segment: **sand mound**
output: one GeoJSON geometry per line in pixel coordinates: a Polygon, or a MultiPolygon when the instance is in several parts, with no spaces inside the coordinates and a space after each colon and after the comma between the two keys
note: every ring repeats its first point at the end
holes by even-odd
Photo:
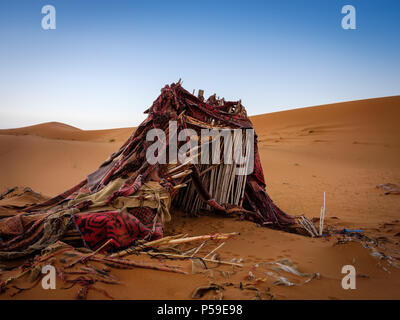
{"type": "Polygon", "coordinates": [[[41,124],[25,127],[13,129],[6,129],[0,130],[0,135],[29,136],[36,136],[48,139],[78,141],[92,141],[105,142],[124,141],[133,132],[134,128],[126,128],[102,130],[88,130],[86,131],[63,123],[55,122],[49,122],[41,124]]]}
{"type": "Polygon", "coordinates": [[[362,100],[326,105],[296,109],[268,114],[258,115],[251,118],[256,128],[261,128],[261,139],[266,142],[274,142],[279,139],[282,143],[287,139],[306,142],[320,142],[336,140],[345,141],[356,144],[362,144],[369,145],[378,144],[396,146],[400,146],[400,142],[398,138],[400,134],[400,128],[397,120],[400,116],[400,96],[362,100]]]}

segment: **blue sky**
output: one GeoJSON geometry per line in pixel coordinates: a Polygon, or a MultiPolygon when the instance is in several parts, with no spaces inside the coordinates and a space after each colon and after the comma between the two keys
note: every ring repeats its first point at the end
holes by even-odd
{"type": "Polygon", "coordinates": [[[400,94],[400,2],[383,0],[363,1],[316,0],[244,1],[139,1],[9,0],[0,1],[0,128],[18,127],[49,121],[60,121],[85,129],[124,127],[138,125],[145,117],[142,112],[153,103],[163,86],[182,78],[184,87],[190,91],[201,88],[207,95],[215,93],[230,100],[241,99],[251,115],[336,102],[400,94]],[[346,3],[356,7],[357,30],[345,30],[341,28],[342,8],[346,3]],[[41,25],[41,8],[49,3],[56,8],[56,30],[42,30],[41,25]]]}

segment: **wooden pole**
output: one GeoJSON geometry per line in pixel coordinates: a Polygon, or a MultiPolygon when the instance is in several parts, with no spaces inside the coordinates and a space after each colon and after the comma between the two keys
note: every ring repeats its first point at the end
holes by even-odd
{"type": "Polygon", "coordinates": [[[217,263],[221,264],[234,266],[243,267],[243,265],[238,263],[229,262],[225,261],[221,261],[203,258],[195,257],[191,257],[183,255],[167,253],[159,252],[140,252],[140,254],[146,254],[151,256],[154,255],[161,255],[171,257],[181,258],[188,259],[200,259],[207,262],[217,263]]]}
{"type": "Polygon", "coordinates": [[[225,242],[222,243],[217,247],[207,254],[204,258],[205,259],[215,252],[223,246],[225,245],[225,242]]]}

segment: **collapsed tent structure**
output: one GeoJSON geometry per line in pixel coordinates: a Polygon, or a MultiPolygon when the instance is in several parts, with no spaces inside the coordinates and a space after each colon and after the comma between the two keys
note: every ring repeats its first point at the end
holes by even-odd
{"type": "MultiPolygon", "coordinates": [[[[163,87],[160,95],[146,112],[149,116],[135,131],[119,150],[111,155],[99,168],[80,183],[63,193],[42,203],[27,208],[20,214],[0,220],[0,259],[11,259],[25,256],[38,251],[61,239],[64,241],[80,239],[90,249],[94,250],[109,242],[108,251],[116,251],[132,246],[139,240],[153,240],[163,237],[163,224],[171,219],[171,206],[192,214],[207,210],[212,210],[226,214],[239,214],[262,225],[282,229],[294,224],[295,219],[281,211],[273,202],[265,191],[266,186],[258,152],[256,134],[251,146],[242,134],[234,136],[233,141],[245,141],[241,145],[245,155],[245,164],[220,160],[203,163],[194,161],[200,157],[212,157],[191,143],[200,140],[200,131],[203,129],[246,130],[254,129],[240,101],[226,101],[213,95],[205,101],[200,90],[197,97],[184,89],[179,82],[163,87]],[[167,159],[165,163],[149,163],[148,154],[155,142],[148,140],[149,131],[157,129],[165,133],[164,140],[158,136],[159,148],[155,154],[157,158],[167,159]],[[171,141],[176,141],[176,146],[187,158],[171,159],[171,141]],[[188,132],[183,142],[177,137],[180,130],[188,132]],[[176,125],[176,131],[171,132],[171,121],[176,125]],[[237,174],[237,169],[241,166],[245,173],[237,174]],[[253,152],[253,157],[248,156],[250,148],[253,152]],[[249,165],[252,169],[248,172],[249,165]]],[[[208,147],[213,141],[225,141],[221,144],[227,148],[232,148],[232,139],[229,143],[218,134],[205,141],[208,147]]]]}

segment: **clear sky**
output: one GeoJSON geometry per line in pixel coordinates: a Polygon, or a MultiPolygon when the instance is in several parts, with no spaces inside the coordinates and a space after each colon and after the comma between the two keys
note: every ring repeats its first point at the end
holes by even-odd
{"type": "Polygon", "coordinates": [[[320,104],[400,94],[400,1],[376,0],[342,0],[208,1],[136,1],[14,0],[0,0],[0,128],[18,127],[49,121],[60,121],[85,129],[124,127],[138,125],[144,118],[143,111],[153,103],[163,86],[182,78],[184,87],[190,91],[201,88],[207,95],[215,93],[230,100],[241,99],[251,115],[320,104]],[[341,7],[351,3],[356,9],[356,30],[344,30],[341,26],[341,7]],[[56,30],[42,30],[42,6],[52,4],[56,10],[56,30]]]}

